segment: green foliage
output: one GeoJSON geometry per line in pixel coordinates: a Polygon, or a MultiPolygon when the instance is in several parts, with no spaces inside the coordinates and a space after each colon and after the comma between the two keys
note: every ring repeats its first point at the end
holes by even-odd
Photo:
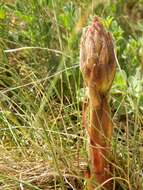
{"type": "Polygon", "coordinates": [[[115,170],[113,176],[120,189],[142,189],[142,155],[143,134],[142,129],[143,120],[142,116],[143,112],[143,81],[142,77],[143,67],[143,38],[142,34],[143,28],[143,1],[122,0],[118,1],[111,0],[107,1],[89,1],[43,0],[2,0],[0,3],[0,132],[0,144],[1,148],[0,157],[0,189],[82,189],[85,180],[83,176],[83,171],[86,166],[87,160],[87,152],[86,147],[87,141],[86,136],[81,124],[81,108],[85,92],[81,74],[79,70],[79,48],[80,38],[82,31],[92,19],[94,15],[98,15],[103,18],[103,23],[112,34],[118,59],[116,76],[111,91],[110,102],[114,125],[114,133],[112,145],[113,159],[115,164],[115,170]]]}

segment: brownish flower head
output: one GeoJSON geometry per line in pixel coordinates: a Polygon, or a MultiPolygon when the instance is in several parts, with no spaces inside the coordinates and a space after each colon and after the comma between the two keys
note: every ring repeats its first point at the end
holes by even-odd
{"type": "Polygon", "coordinates": [[[99,18],[99,17],[96,16],[91,24],[87,28],[87,29],[83,34],[81,39],[80,56],[80,68],[83,74],[83,77],[87,86],[89,87],[96,88],[97,91],[101,93],[105,93],[109,90],[113,80],[115,74],[116,60],[114,52],[114,48],[111,36],[104,28],[99,18]]]}

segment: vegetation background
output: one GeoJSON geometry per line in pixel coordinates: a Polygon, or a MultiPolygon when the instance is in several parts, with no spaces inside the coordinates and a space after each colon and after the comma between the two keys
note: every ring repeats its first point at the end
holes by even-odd
{"type": "Polygon", "coordinates": [[[143,190],[143,81],[142,75],[143,71],[143,0],[99,0],[95,1],[87,0],[75,0],[71,1],[65,0],[1,0],[0,3],[0,189],[3,190],[26,190],[73,189],[78,190],[83,189],[86,184],[83,173],[88,161],[86,148],[87,140],[84,129],[81,124],[81,113],[82,101],[84,97],[84,91],[82,78],[79,68],[79,49],[80,37],[83,29],[92,19],[94,15],[98,15],[103,18],[103,23],[113,36],[119,63],[118,62],[117,71],[110,95],[110,102],[114,125],[114,132],[112,144],[112,158],[114,166],[113,177],[118,185],[115,189],[132,190],[143,190]]]}

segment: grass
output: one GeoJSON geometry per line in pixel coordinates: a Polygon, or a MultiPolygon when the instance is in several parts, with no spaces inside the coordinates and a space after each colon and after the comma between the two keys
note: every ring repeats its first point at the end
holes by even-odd
{"type": "Polygon", "coordinates": [[[114,132],[112,144],[112,149],[113,177],[116,183],[116,189],[121,189],[125,190],[130,189],[141,190],[143,187],[142,165],[143,151],[142,146],[143,142],[142,119],[143,106],[142,79],[142,54],[143,50],[142,37],[142,30],[143,26],[142,17],[142,1],[133,2],[129,0],[125,3],[121,1],[117,3],[112,1],[93,3],[95,1],[84,1],[80,2],[76,1],[54,0],[22,0],[5,0],[0,2],[0,132],[0,189],[8,190],[25,189],[46,189],[83,189],[85,184],[83,172],[87,166],[88,158],[86,145],[87,139],[85,132],[81,124],[81,113],[82,101],[84,96],[82,76],[79,70],[79,42],[82,28],[88,24],[95,13],[101,16],[106,27],[112,32],[116,46],[116,49],[119,62],[115,80],[110,95],[110,101],[111,109],[114,125],[114,132]]]}

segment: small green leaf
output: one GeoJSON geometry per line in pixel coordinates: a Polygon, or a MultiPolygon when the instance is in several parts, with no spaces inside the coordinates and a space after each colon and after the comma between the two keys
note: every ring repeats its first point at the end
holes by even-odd
{"type": "Polygon", "coordinates": [[[6,13],[4,9],[0,9],[0,19],[2,19],[2,20],[6,18],[6,13]]]}
{"type": "Polygon", "coordinates": [[[114,82],[113,87],[115,87],[115,89],[121,90],[121,91],[126,89],[127,87],[127,78],[126,74],[124,70],[122,70],[118,72],[117,71],[114,82]]]}

